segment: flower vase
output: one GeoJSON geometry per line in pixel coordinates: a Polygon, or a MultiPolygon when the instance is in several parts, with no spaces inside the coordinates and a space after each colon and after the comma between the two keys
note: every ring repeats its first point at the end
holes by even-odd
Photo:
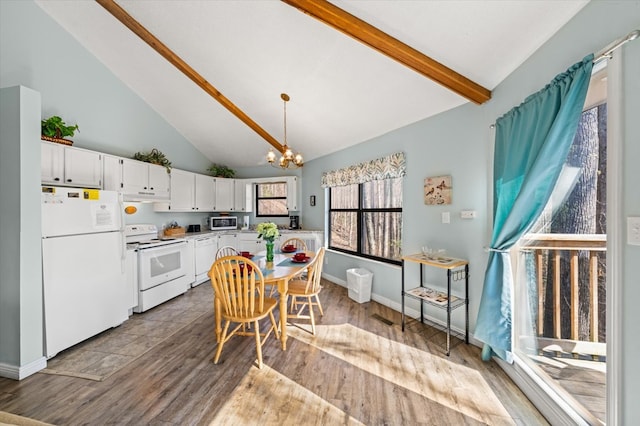
{"type": "Polygon", "coordinates": [[[272,242],[267,241],[266,244],[266,261],[269,262],[273,262],[274,258],[274,242],[270,241],[272,242]]]}

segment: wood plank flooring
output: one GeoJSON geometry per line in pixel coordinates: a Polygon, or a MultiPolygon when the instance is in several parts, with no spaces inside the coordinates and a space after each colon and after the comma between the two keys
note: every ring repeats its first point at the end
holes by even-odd
{"type": "MultiPolygon", "coordinates": [[[[0,378],[0,410],[58,425],[245,425],[324,425],[328,424],[405,425],[421,424],[426,425],[534,425],[547,423],[527,399],[494,362],[481,362],[479,348],[461,343],[454,347],[447,358],[434,331],[416,322],[403,333],[400,328],[400,314],[375,302],[359,304],[349,299],[345,288],[323,280],[323,290],[320,295],[325,314],[317,320],[318,331],[315,337],[297,327],[289,327],[290,337],[284,352],[273,335],[263,348],[264,369],[256,369],[255,342],[251,337],[235,337],[226,343],[218,366],[211,362],[215,349],[213,310],[192,323],[191,327],[173,336],[102,382],[38,373],[20,381],[0,378]],[[374,313],[394,323],[390,325],[374,317],[374,313]]],[[[211,285],[205,283],[181,297],[197,297],[212,301],[211,285]]]]}

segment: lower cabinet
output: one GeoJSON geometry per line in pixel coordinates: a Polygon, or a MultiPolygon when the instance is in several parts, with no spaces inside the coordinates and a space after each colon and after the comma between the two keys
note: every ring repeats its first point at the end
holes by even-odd
{"type": "Polygon", "coordinates": [[[256,233],[240,233],[238,238],[236,247],[238,251],[248,251],[254,254],[259,251],[259,247],[258,234],[256,233]]]}
{"type": "Polygon", "coordinates": [[[138,270],[137,251],[128,249],[126,254],[125,265],[125,272],[127,288],[127,293],[130,297],[127,304],[129,311],[129,315],[133,314],[133,310],[138,304],[138,276],[137,274],[138,270]]]}
{"type": "Polygon", "coordinates": [[[218,246],[218,248],[229,246],[236,248],[238,247],[238,234],[234,233],[227,233],[229,234],[224,234],[219,237],[218,246]]]}
{"type": "Polygon", "coordinates": [[[195,282],[196,278],[195,277],[195,239],[187,239],[187,248],[185,261],[186,265],[186,275],[188,279],[189,286],[192,287],[196,285],[195,282]]]}
{"type": "Polygon", "coordinates": [[[283,231],[280,236],[280,240],[283,244],[288,238],[298,238],[304,241],[306,245],[307,250],[317,252],[323,243],[323,233],[318,231],[283,231]]]}

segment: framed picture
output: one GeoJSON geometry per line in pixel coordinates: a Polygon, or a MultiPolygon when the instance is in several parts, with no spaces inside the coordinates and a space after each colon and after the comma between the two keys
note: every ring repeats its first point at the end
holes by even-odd
{"type": "Polygon", "coordinates": [[[316,204],[316,197],[315,195],[311,195],[310,198],[310,206],[315,206],[316,204]]]}
{"type": "Polygon", "coordinates": [[[435,177],[430,177],[425,179],[424,184],[424,203],[427,205],[444,205],[451,204],[452,196],[452,181],[451,176],[437,176],[435,177]]]}

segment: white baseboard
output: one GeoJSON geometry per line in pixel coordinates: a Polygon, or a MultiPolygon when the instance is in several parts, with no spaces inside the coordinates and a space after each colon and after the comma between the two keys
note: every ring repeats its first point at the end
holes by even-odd
{"type": "MultiPolygon", "coordinates": [[[[372,292],[371,296],[372,300],[398,312],[402,311],[401,303],[392,300],[372,292]]],[[[348,286],[346,281],[330,275],[323,273],[322,277],[347,289],[348,286]]],[[[420,311],[406,307],[405,310],[405,314],[409,317],[416,319],[420,319],[420,311]]],[[[424,318],[445,328],[447,324],[443,321],[432,317],[426,314],[424,318]]],[[[469,343],[475,346],[482,348],[484,343],[474,338],[470,332],[469,337],[469,343]]],[[[464,335],[465,330],[452,326],[451,329],[456,333],[464,335]]]]}
{"type": "Polygon", "coordinates": [[[0,377],[3,377],[15,380],[21,380],[47,367],[47,361],[45,356],[39,358],[24,366],[17,366],[4,363],[0,363],[0,377]]]}

